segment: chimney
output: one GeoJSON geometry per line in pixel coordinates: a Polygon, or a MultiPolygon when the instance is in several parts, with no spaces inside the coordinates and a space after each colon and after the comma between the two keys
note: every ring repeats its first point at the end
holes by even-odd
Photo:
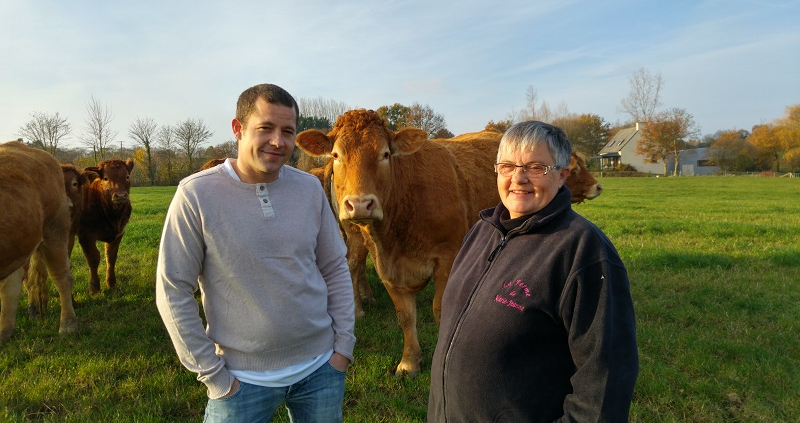
{"type": "Polygon", "coordinates": [[[639,124],[638,120],[635,124],[635,128],[637,132],[640,128],[639,129],[639,124]]]}

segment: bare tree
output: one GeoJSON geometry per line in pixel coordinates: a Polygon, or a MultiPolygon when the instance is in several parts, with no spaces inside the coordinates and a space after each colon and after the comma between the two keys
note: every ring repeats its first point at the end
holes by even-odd
{"type": "Polygon", "coordinates": [[[406,125],[420,129],[424,131],[428,134],[429,138],[433,138],[439,131],[446,128],[446,122],[444,116],[433,111],[431,107],[427,105],[422,105],[416,102],[409,107],[405,121],[406,125]]]}
{"type": "Polygon", "coordinates": [[[213,135],[213,131],[210,131],[205,125],[201,119],[196,120],[188,118],[186,120],[178,123],[174,129],[174,134],[177,145],[186,155],[188,162],[188,167],[187,171],[190,172],[194,170],[193,164],[193,160],[197,153],[200,145],[213,135]]]}
{"type": "Polygon", "coordinates": [[[67,117],[61,117],[58,112],[52,115],[42,112],[35,112],[31,116],[33,118],[19,129],[19,135],[28,140],[35,146],[45,149],[55,156],[59,144],[61,140],[68,136],[71,130],[71,126],[67,121],[67,117]]]}
{"type": "Polygon", "coordinates": [[[629,78],[630,91],[627,96],[621,100],[622,109],[629,115],[634,122],[646,122],[653,118],[655,111],[661,104],[661,90],[664,84],[662,76],[660,73],[651,74],[646,68],[642,67],[633,73],[629,78]]]}
{"type": "Polygon", "coordinates": [[[324,99],[320,97],[317,98],[313,99],[300,98],[297,100],[299,109],[302,116],[308,117],[323,118],[328,120],[331,124],[335,123],[339,116],[352,108],[345,103],[336,101],[331,99],[324,99]]]}
{"type": "Polygon", "coordinates": [[[570,114],[567,105],[562,100],[554,109],[543,99],[540,104],[537,90],[533,85],[529,85],[526,91],[526,106],[518,112],[511,111],[510,119],[515,122],[532,120],[536,120],[548,123],[561,118],[567,118],[570,114]]]}
{"type": "Polygon", "coordinates": [[[114,117],[110,107],[101,103],[92,95],[90,102],[86,106],[88,116],[85,122],[85,127],[84,134],[80,137],[84,145],[92,151],[95,162],[98,162],[106,158],[108,146],[117,137],[117,132],[111,129],[110,124],[114,117]]]}
{"type": "Polygon", "coordinates": [[[174,182],[176,178],[175,152],[176,148],[175,142],[174,129],[169,125],[162,125],[158,131],[157,138],[157,143],[160,149],[158,163],[162,164],[157,168],[161,171],[156,174],[164,173],[162,181],[169,185],[174,182]]]}
{"type": "Polygon", "coordinates": [[[139,146],[144,150],[146,163],[144,163],[144,167],[148,176],[149,185],[155,185],[156,171],[153,155],[153,151],[155,144],[158,126],[153,118],[137,118],[131,126],[128,131],[129,136],[134,140],[135,144],[139,146]]]}

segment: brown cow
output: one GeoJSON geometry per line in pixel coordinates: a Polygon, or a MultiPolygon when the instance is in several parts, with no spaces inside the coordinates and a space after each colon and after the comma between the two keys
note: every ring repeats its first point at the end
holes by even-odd
{"type": "Polygon", "coordinates": [[[218,165],[223,163],[226,159],[224,158],[217,158],[206,161],[198,170],[197,169],[194,173],[200,172],[200,171],[212,168],[218,165]]]}
{"type": "MultiPolygon", "coordinates": [[[[369,247],[363,233],[357,225],[347,222],[340,222],[340,228],[348,249],[348,262],[353,283],[355,302],[355,318],[363,318],[365,314],[362,303],[364,300],[373,301],[374,297],[367,282],[366,271],[366,263],[369,247]]],[[[573,152],[571,159],[570,167],[571,171],[566,183],[572,194],[571,203],[578,203],[595,198],[601,194],[602,188],[585,166],[582,158],[573,152]]],[[[314,168],[308,171],[318,177],[328,196],[335,214],[338,215],[336,203],[332,195],[336,195],[331,189],[331,180],[333,172],[333,160],[332,158],[322,167],[314,168]]],[[[492,132],[484,132],[479,135],[488,139],[496,139],[498,144],[503,134],[492,132]]],[[[470,134],[466,134],[456,139],[462,141],[470,138],[470,134]]],[[[496,148],[486,154],[496,155],[496,148]]]]}
{"type": "MultiPolygon", "coordinates": [[[[70,226],[68,246],[68,256],[71,256],[80,220],[81,213],[83,208],[82,203],[83,192],[89,182],[89,176],[94,172],[81,172],[70,164],[62,164],[61,167],[63,174],[65,192],[70,201],[70,226]]],[[[28,310],[30,317],[35,317],[39,315],[44,311],[49,300],[49,290],[45,281],[36,280],[32,282],[29,276],[46,278],[47,274],[40,269],[24,276],[23,283],[27,290],[29,302],[28,310]]]]}
{"type": "Polygon", "coordinates": [[[31,282],[46,283],[48,270],[59,293],[61,309],[59,333],[67,333],[77,331],[77,321],[72,302],[73,279],[70,270],[68,251],[68,240],[70,225],[70,202],[64,192],[63,174],[57,160],[45,151],[28,147],[19,142],[0,143],[0,199],[3,209],[0,221],[0,293],[0,342],[7,340],[14,332],[17,309],[21,292],[25,264],[31,263],[31,282]]]}
{"type": "Polygon", "coordinates": [[[570,163],[570,173],[565,183],[571,192],[571,200],[572,204],[581,203],[585,200],[591,200],[599,196],[602,192],[602,187],[587,169],[582,158],[575,153],[572,153],[570,163]]]}
{"type": "Polygon", "coordinates": [[[114,288],[116,284],[115,266],[119,247],[132,211],[129,195],[130,189],[130,173],[134,166],[133,160],[110,159],[103,161],[96,167],[86,167],[83,171],[94,172],[97,176],[90,176],[90,182],[83,194],[83,206],[78,233],[78,239],[90,269],[90,279],[89,290],[91,295],[100,292],[98,269],[100,261],[100,254],[95,242],[100,241],[105,242],[105,255],[107,264],[106,281],[107,288],[114,288]]]}
{"type": "MultiPolygon", "coordinates": [[[[339,221],[340,231],[347,247],[347,257],[353,285],[355,312],[355,318],[363,318],[365,314],[362,304],[363,300],[374,301],[374,297],[367,280],[366,271],[367,256],[372,245],[366,238],[360,227],[352,222],[344,221],[339,221]]],[[[315,175],[320,181],[327,196],[335,215],[338,216],[338,209],[335,198],[335,193],[331,189],[331,182],[333,174],[333,159],[329,159],[324,166],[310,169],[309,173],[315,175]]]]}
{"type": "Polygon", "coordinates": [[[91,171],[80,171],[71,164],[61,164],[64,180],[64,185],[67,196],[72,201],[71,214],[71,221],[69,247],[70,255],[74,246],[74,239],[77,233],[83,208],[83,200],[84,192],[87,188],[91,180],[100,176],[91,171]]]}
{"type": "Polygon", "coordinates": [[[340,116],[329,135],[316,130],[309,130],[298,134],[296,141],[300,148],[314,156],[329,155],[333,157],[333,184],[339,220],[357,224],[371,242],[376,270],[394,303],[398,320],[404,334],[403,358],[397,367],[396,374],[417,374],[420,370],[421,353],[417,337],[415,295],[433,278],[434,286],[433,314],[438,324],[442,296],[453,261],[460,247],[463,236],[476,220],[480,209],[495,205],[499,200],[493,170],[494,155],[488,152],[497,149],[497,141],[475,134],[467,134],[454,139],[429,141],[425,132],[415,128],[406,128],[393,133],[375,111],[351,110],[340,116]]]}

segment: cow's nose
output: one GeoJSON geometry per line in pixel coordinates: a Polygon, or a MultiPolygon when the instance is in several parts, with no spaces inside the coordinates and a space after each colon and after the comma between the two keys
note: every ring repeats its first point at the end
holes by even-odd
{"type": "Polygon", "coordinates": [[[126,192],[117,192],[112,195],[112,199],[113,201],[117,201],[124,200],[128,198],[128,193],[126,192]]]}
{"type": "Polygon", "coordinates": [[[602,192],[602,185],[598,183],[597,186],[597,190],[598,194],[602,192]]]}
{"type": "Polygon", "coordinates": [[[375,202],[371,199],[356,198],[352,198],[345,201],[345,207],[347,212],[352,215],[360,215],[369,214],[374,208],[375,202]]]}

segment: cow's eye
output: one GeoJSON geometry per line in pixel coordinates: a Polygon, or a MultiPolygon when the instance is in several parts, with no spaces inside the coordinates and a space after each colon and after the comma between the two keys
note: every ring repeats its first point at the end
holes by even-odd
{"type": "Polygon", "coordinates": [[[332,158],[337,161],[339,161],[339,154],[335,152],[332,153],[332,158]]]}
{"type": "Polygon", "coordinates": [[[384,152],[383,156],[383,160],[388,160],[390,157],[390,152],[386,151],[387,152],[384,152]]]}

